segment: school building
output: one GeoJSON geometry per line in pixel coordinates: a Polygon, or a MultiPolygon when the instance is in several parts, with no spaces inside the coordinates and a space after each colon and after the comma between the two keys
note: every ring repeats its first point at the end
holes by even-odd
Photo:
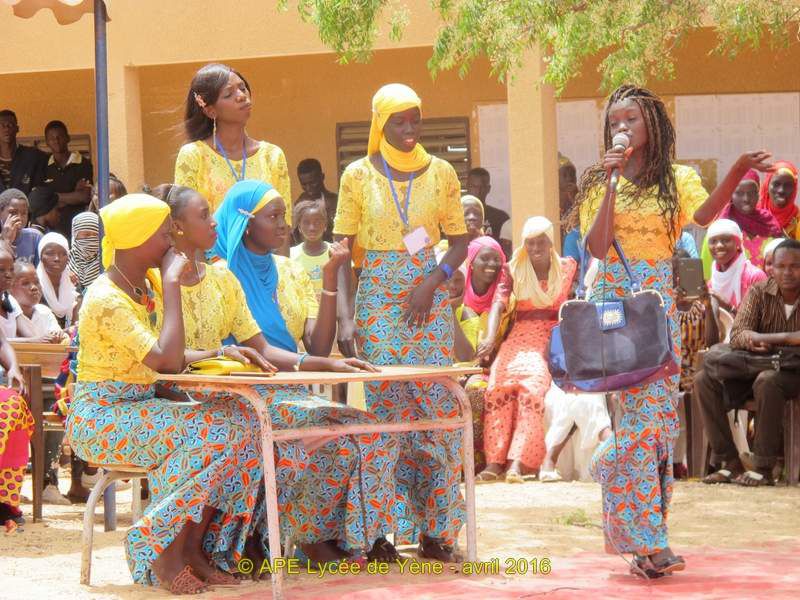
{"type": "MultiPolygon", "coordinates": [[[[288,13],[277,10],[277,2],[200,0],[109,0],[108,57],[111,168],[131,190],[172,180],[174,159],[183,140],[182,113],[190,78],[206,62],[226,62],[244,74],[254,91],[254,109],[247,132],[253,137],[270,141],[284,148],[291,173],[302,158],[315,157],[322,162],[329,188],[335,188],[341,167],[365,151],[372,96],[381,85],[396,81],[410,84],[422,97],[426,148],[451,160],[461,175],[474,165],[489,168],[494,180],[489,202],[511,211],[516,238],[526,217],[536,213],[557,219],[557,149],[575,162],[579,172],[598,158],[602,145],[598,58],[590,62],[557,100],[549,87],[537,84],[542,71],[540,57],[533,51],[508,85],[491,76],[487,61],[477,61],[463,80],[454,72],[443,72],[433,81],[426,66],[440,21],[426,0],[403,0],[411,15],[401,43],[391,42],[383,30],[370,63],[341,65],[320,41],[315,27],[302,22],[291,3],[288,13]]],[[[741,151],[763,147],[788,160],[800,161],[800,43],[794,36],[788,49],[772,49],[767,41],[757,50],[742,50],[735,60],[710,54],[715,34],[709,29],[698,29],[679,50],[675,79],[648,84],[666,99],[678,131],[678,158],[696,165],[710,187],[741,151]]],[[[87,15],[71,25],[59,25],[48,9],[29,19],[17,18],[6,4],[0,3],[3,51],[0,55],[0,108],[11,108],[18,114],[22,142],[42,140],[45,123],[55,118],[66,122],[77,144],[87,149],[95,148],[93,16],[87,15]]],[[[295,178],[293,186],[295,197],[300,190],[295,178]]]]}

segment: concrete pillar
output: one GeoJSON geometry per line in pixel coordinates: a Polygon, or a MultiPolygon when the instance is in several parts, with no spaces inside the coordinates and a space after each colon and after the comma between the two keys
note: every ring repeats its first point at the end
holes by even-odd
{"type": "Polygon", "coordinates": [[[555,94],[551,86],[539,83],[545,69],[539,50],[529,50],[522,65],[508,85],[508,113],[511,207],[514,247],[519,246],[522,227],[528,217],[540,215],[547,216],[555,225],[555,234],[559,235],[558,180],[556,116],[555,94]]]}
{"type": "MultiPolygon", "coordinates": [[[[119,50],[114,50],[115,45],[120,46],[110,33],[109,38],[108,69],[109,108],[109,157],[110,171],[122,180],[129,192],[139,191],[145,180],[144,175],[142,122],[139,77],[139,71],[134,67],[126,66],[119,50]]],[[[159,182],[147,182],[153,185],[159,182]]]]}

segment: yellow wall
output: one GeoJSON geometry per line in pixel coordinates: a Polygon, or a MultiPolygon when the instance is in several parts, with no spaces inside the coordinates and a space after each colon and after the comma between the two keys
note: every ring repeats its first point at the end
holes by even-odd
{"type": "Polygon", "coordinates": [[[72,133],[91,134],[93,153],[96,148],[95,136],[94,76],[92,70],[79,70],[48,73],[25,73],[0,75],[0,110],[8,108],[16,112],[20,128],[20,137],[43,136],[45,125],[51,120],[57,119],[65,122],[72,133]]]}
{"type": "MultiPolygon", "coordinates": [[[[716,36],[711,29],[701,29],[688,36],[684,45],[676,51],[675,79],[667,81],[653,81],[647,85],[659,94],[670,95],[788,92],[800,92],[800,41],[794,36],[788,35],[791,42],[788,48],[771,49],[768,40],[764,40],[760,50],[742,49],[734,60],[718,54],[709,54],[716,43],[716,36]]],[[[600,76],[596,70],[603,56],[587,61],[580,76],[570,82],[560,99],[566,100],[601,97],[605,95],[600,91],[600,76]]]]}
{"type": "MultiPolygon", "coordinates": [[[[469,116],[476,102],[505,101],[506,87],[489,78],[487,64],[478,63],[467,78],[461,80],[455,73],[446,73],[433,82],[425,66],[431,48],[379,51],[369,65],[338,65],[331,54],[235,61],[229,63],[244,74],[253,89],[255,106],[247,130],[251,136],[278,144],[284,149],[293,178],[297,163],[305,157],[316,157],[322,162],[330,189],[335,189],[337,178],[336,155],[336,123],[369,120],[372,94],[383,84],[398,80],[411,85],[422,98],[424,117],[469,116]]],[[[190,79],[202,63],[141,68],[140,75],[144,148],[144,170],[149,184],[172,180],[175,155],[184,140],[181,124],[184,103],[190,79]]],[[[299,188],[295,177],[292,192],[297,195],[299,188]]]]}

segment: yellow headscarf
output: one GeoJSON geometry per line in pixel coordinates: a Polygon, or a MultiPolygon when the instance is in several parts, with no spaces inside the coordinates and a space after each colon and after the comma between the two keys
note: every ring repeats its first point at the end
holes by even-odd
{"type": "Polygon", "coordinates": [[[152,196],[141,193],[127,194],[101,209],[100,214],[103,223],[104,233],[102,241],[102,257],[103,267],[107,269],[114,263],[115,250],[122,250],[138,247],[150,238],[161,226],[170,213],[169,206],[164,202],[152,196]]]}
{"type": "Polygon", "coordinates": [[[552,222],[544,217],[532,217],[527,220],[523,228],[522,236],[523,240],[522,244],[515,250],[509,263],[509,267],[513,278],[513,288],[517,301],[526,300],[531,302],[535,308],[547,308],[552,306],[561,291],[562,270],[559,256],[555,250],[554,241],[554,227],[552,222]],[[525,241],[545,233],[552,243],[550,267],[547,282],[547,290],[543,289],[528,256],[525,245],[525,241]]]}
{"type": "Polygon", "coordinates": [[[414,107],[421,108],[421,100],[411,88],[403,84],[394,83],[385,85],[374,95],[372,103],[372,117],[368,145],[368,156],[380,152],[386,160],[394,169],[404,172],[411,172],[416,171],[428,165],[432,158],[418,142],[412,152],[404,152],[392,146],[385,139],[383,132],[384,127],[392,114],[404,111],[414,107]]]}

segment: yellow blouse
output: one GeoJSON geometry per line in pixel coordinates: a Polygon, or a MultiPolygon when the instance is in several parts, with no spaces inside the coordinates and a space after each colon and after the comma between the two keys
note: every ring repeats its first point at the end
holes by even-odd
{"type": "MultiPolygon", "coordinates": [[[[78,381],[97,382],[110,380],[134,384],[150,384],[155,382],[157,373],[143,364],[143,360],[158,340],[158,327],[151,324],[145,307],[135,302],[105,275],[101,275],[87,290],[80,310],[78,328],[80,343],[78,353],[78,381]]],[[[162,311],[161,298],[156,294],[156,314],[160,315],[162,311]]]]}
{"type": "MultiPolygon", "coordinates": [[[[225,159],[204,142],[198,141],[183,145],[176,158],[174,179],[176,184],[189,187],[201,193],[208,201],[213,212],[219,207],[229,189],[236,181],[225,159]]],[[[255,154],[247,158],[246,178],[261,180],[271,184],[280,194],[286,203],[286,222],[291,225],[292,200],[290,180],[285,156],[281,148],[265,141],[259,141],[259,148],[255,154]]],[[[242,161],[230,158],[236,172],[241,173],[242,161]]]]}
{"type": "Polygon", "coordinates": [[[316,318],[319,310],[319,306],[311,279],[303,267],[296,262],[286,257],[274,255],[279,277],[277,292],[277,299],[288,330],[294,339],[299,342],[303,336],[307,319],[316,318]]]}
{"type": "MultiPolygon", "coordinates": [[[[657,190],[653,188],[650,194],[641,197],[641,204],[632,201],[625,189],[633,185],[623,177],[620,177],[614,215],[614,234],[629,259],[658,260],[667,260],[673,255],[668,233],[665,229],[660,209],[657,203],[657,190]]],[[[704,188],[699,176],[692,167],[675,164],[673,168],[675,176],[679,208],[675,216],[676,233],[678,237],[682,228],[693,221],[693,214],[707,199],[708,193],[704,188]]],[[[581,235],[585,236],[591,226],[603,200],[605,190],[605,186],[595,186],[588,194],[580,209],[580,219],[581,235]]]]}
{"type": "MultiPolygon", "coordinates": [[[[483,337],[488,327],[488,323],[490,311],[486,311],[478,315],[474,311],[470,310],[471,317],[464,318],[465,305],[461,305],[455,309],[455,315],[463,333],[472,346],[473,350],[477,350],[478,344],[483,337]]],[[[497,339],[500,340],[504,337],[514,310],[514,299],[512,297],[507,308],[501,317],[500,325],[497,334],[497,339]]]]}
{"type": "MultiPolygon", "coordinates": [[[[393,199],[389,183],[385,176],[374,167],[367,156],[350,164],[342,175],[336,216],[334,223],[334,233],[342,235],[357,235],[357,243],[366,250],[405,250],[402,231],[403,226],[393,199]]],[[[466,230],[460,199],[460,183],[453,167],[444,160],[434,157],[428,169],[421,175],[414,178],[409,205],[409,222],[411,230],[424,225],[433,246],[440,241],[440,228],[448,235],[465,234],[466,230]]],[[[393,182],[400,204],[404,204],[409,182],[393,182]]]]}
{"type": "Polygon", "coordinates": [[[233,273],[223,265],[217,263],[206,266],[206,274],[202,281],[194,286],[181,286],[181,293],[186,343],[186,348],[200,350],[211,350],[220,348],[222,341],[231,334],[239,342],[246,341],[261,332],[247,305],[245,295],[240,283],[233,273]]]}

